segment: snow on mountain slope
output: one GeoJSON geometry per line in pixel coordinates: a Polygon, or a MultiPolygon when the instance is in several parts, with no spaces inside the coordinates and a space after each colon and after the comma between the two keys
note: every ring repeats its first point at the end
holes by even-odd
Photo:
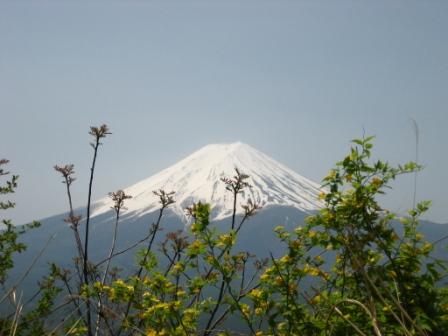
{"type": "MultiPolygon", "coordinates": [[[[251,177],[247,180],[253,186],[238,196],[238,203],[243,204],[249,199],[257,201],[264,207],[271,205],[277,205],[290,206],[306,212],[318,209],[321,205],[317,197],[320,192],[320,185],[298,174],[259,151],[243,143],[238,142],[230,144],[214,144],[206,146],[174,165],[123,190],[133,198],[126,201],[127,214],[141,216],[159,209],[158,197],[153,194],[154,190],[162,189],[167,192],[174,191],[176,203],[169,207],[180,216],[185,216],[185,208],[195,202],[199,201],[211,203],[213,210],[212,215],[213,219],[221,219],[231,215],[233,198],[231,193],[225,189],[225,185],[220,179],[226,176],[235,176],[235,167],[251,177]]],[[[102,214],[110,210],[113,203],[109,198],[105,197],[94,204],[93,216],[102,214]]]]}

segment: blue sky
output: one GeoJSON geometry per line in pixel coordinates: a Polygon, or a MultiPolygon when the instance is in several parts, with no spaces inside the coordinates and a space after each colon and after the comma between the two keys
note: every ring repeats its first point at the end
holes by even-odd
{"type": "MultiPolygon", "coordinates": [[[[306,177],[319,181],[349,149],[349,140],[363,134],[376,135],[375,155],[396,164],[412,160],[415,154],[415,141],[411,118],[417,122],[420,130],[420,160],[426,169],[418,177],[418,199],[432,199],[433,207],[426,218],[448,223],[447,178],[448,160],[446,132],[448,125],[448,2],[440,1],[78,1],[1,1],[0,6],[0,156],[11,160],[10,170],[20,175],[20,186],[15,196],[17,208],[8,214],[18,223],[59,213],[67,209],[63,186],[52,168],[53,164],[74,163],[78,177],[74,190],[75,205],[85,205],[91,150],[87,133],[89,126],[107,123],[113,133],[101,149],[93,198],[129,185],[153,174],[209,143],[243,141],[273,157],[306,177]]],[[[394,211],[403,212],[412,205],[412,177],[403,177],[383,203],[394,211]]]]}

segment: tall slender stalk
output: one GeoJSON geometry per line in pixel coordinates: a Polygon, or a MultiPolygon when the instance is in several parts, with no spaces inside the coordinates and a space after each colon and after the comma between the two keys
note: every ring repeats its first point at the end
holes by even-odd
{"type": "MultiPolygon", "coordinates": [[[[111,246],[107,260],[106,266],[101,280],[101,285],[105,285],[107,276],[109,272],[110,264],[112,258],[114,253],[116,244],[118,229],[118,225],[120,217],[120,211],[123,209],[125,200],[131,198],[131,196],[125,194],[125,192],[121,190],[116,191],[118,192],[109,193],[109,195],[114,202],[115,218],[115,224],[112,242],[111,246]]],[[[97,311],[98,313],[95,325],[95,335],[98,335],[99,330],[103,304],[100,295],[97,306],[97,311]]]]}
{"type": "MultiPolygon", "coordinates": [[[[232,179],[228,178],[224,178],[220,179],[226,184],[226,189],[232,192],[233,198],[232,218],[231,225],[231,230],[235,230],[235,223],[237,207],[237,197],[240,192],[246,187],[250,187],[249,183],[245,181],[249,176],[240,172],[237,167],[235,168],[236,174],[232,179]]],[[[220,287],[217,301],[214,308],[211,313],[206,325],[203,336],[211,335],[212,330],[209,330],[218,311],[224,297],[224,293],[227,287],[227,280],[223,274],[220,287]]],[[[227,248],[224,253],[229,254],[229,250],[227,248]]],[[[238,230],[242,227],[240,224],[238,230]]],[[[243,222],[246,217],[245,215],[243,222]]]]}
{"type": "MultiPolygon", "coordinates": [[[[90,216],[91,200],[93,181],[98,149],[101,144],[100,139],[106,137],[107,134],[112,134],[108,130],[107,126],[103,124],[103,125],[99,127],[91,127],[89,134],[95,137],[95,142],[90,144],[94,150],[94,152],[91,169],[90,170],[90,178],[88,191],[87,212],[86,220],[84,253],[83,268],[84,284],[87,285],[89,284],[89,280],[88,275],[89,275],[88,266],[88,246],[89,238],[90,216]]],[[[87,316],[87,323],[88,335],[92,336],[91,313],[90,301],[86,299],[86,304],[87,308],[86,312],[87,316]]]]}
{"type": "MultiPolygon", "coordinates": [[[[415,162],[418,166],[419,158],[419,130],[417,122],[413,119],[411,117],[411,121],[413,125],[415,138],[415,162]]],[[[413,199],[413,203],[412,207],[414,210],[416,205],[417,189],[417,182],[418,172],[417,169],[414,173],[414,182],[413,199]]]]}
{"type": "Polygon", "coordinates": [[[161,219],[163,217],[164,207],[162,207],[159,211],[159,213],[158,218],[156,222],[152,224],[151,229],[151,237],[147,247],[146,250],[143,260],[139,269],[136,273],[136,277],[139,278],[141,277],[143,270],[148,258],[150,253],[152,249],[152,246],[156,236],[156,234],[159,230],[161,219]]]}
{"type": "MultiPolygon", "coordinates": [[[[74,164],[66,164],[68,165],[61,166],[55,165],[54,169],[60,173],[61,173],[64,179],[62,182],[66,185],[66,191],[68,199],[69,205],[69,216],[64,220],[68,223],[70,223],[70,226],[74,233],[76,245],[78,252],[78,256],[81,263],[83,263],[84,253],[80,236],[78,228],[81,217],[74,214],[73,206],[72,202],[71,189],[70,190],[71,184],[77,179],[73,177],[74,173],[74,164]]],[[[82,281],[82,276],[83,275],[79,274],[81,283],[82,281]]]]}
{"type": "Polygon", "coordinates": [[[246,187],[250,187],[250,184],[246,181],[249,177],[249,176],[239,171],[239,169],[235,168],[236,175],[232,178],[225,178],[220,179],[226,184],[226,189],[232,192],[233,196],[233,207],[232,216],[231,229],[233,230],[235,227],[235,221],[237,206],[237,195],[246,187]]]}

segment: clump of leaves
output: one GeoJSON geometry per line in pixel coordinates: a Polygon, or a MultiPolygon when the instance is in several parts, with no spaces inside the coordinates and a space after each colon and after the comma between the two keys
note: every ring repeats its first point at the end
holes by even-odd
{"type": "Polygon", "coordinates": [[[371,335],[440,335],[448,330],[447,292],[438,286],[446,273],[442,262],[431,258],[432,245],[426,241],[418,230],[418,218],[428,209],[429,203],[424,201],[410,211],[410,217],[400,218],[381,207],[377,197],[385,192],[397,176],[413,172],[421,168],[413,162],[395,168],[380,160],[371,162],[372,137],[353,141],[354,145],[348,155],[332,169],[324,181],[326,189],[320,196],[326,204],[319,213],[307,218],[307,223],[303,228],[298,227],[293,234],[284,231],[282,227],[276,228],[279,238],[288,245],[288,253],[280,258],[272,259],[272,264],[261,277],[261,286],[253,296],[253,305],[261,320],[267,319],[271,334],[280,335],[300,334],[319,335],[324,331],[332,335],[348,334],[371,335]],[[307,291],[304,281],[306,277],[314,277],[313,285],[307,291]],[[401,223],[404,229],[403,236],[399,236],[395,223],[401,223]]]}

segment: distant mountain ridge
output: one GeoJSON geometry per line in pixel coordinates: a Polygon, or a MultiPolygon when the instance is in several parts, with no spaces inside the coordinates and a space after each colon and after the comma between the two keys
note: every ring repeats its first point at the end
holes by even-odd
{"type": "MultiPolygon", "coordinates": [[[[179,162],[164,170],[123,190],[134,198],[126,200],[127,216],[140,216],[153,212],[159,208],[158,197],[153,194],[154,190],[162,189],[168,192],[174,191],[176,203],[170,206],[171,210],[180,217],[184,216],[186,207],[195,202],[201,201],[210,203],[213,209],[212,219],[219,220],[231,215],[233,204],[232,194],[227,191],[224,183],[220,181],[222,177],[235,175],[235,168],[248,175],[251,188],[247,189],[240,195],[238,204],[244,203],[250,199],[264,207],[275,205],[292,207],[304,212],[317,211],[323,204],[317,199],[322,187],[318,184],[302,176],[261,152],[244,143],[237,142],[229,144],[213,144],[205,146],[179,162]]],[[[106,196],[93,204],[93,217],[109,212],[114,203],[106,196]]]]}

